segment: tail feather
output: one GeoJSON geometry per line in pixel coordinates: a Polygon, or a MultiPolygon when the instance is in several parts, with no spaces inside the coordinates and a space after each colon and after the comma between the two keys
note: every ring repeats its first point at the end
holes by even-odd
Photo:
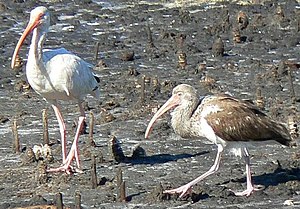
{"type": "Polygon", "coordinates": [[[291,136],[287,128],[284,124],[280,123],[276,123],[275,121],[275,125],[277,134],[278,137],[274,138],[274,140],[275,140],[281,144],[287,146],[289,146],[290,147],[295,145],[295,142],[293,141],[291,136]]]}
{"type": "MultiPolygon", "coordinates": [[[[92,93],[92,97],[93,96],[98,99],[100,96],[100,89],[98,85],[96,85],[92,91],[91,95],[92,93]]],[[[95,79],[98,84],[100,83],[100,77],[99,77],[95,74],[93,72],[93,75],[95,79]]]]}

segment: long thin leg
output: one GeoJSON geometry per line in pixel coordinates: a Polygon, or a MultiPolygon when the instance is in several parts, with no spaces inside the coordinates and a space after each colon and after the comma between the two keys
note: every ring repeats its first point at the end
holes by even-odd
{"type": "Polygon", "coordinates": [[[196,184],[210,175],[216,172],[219,168],[220,161],[222,152],[223,150],[223,146],[219,144],[217,144],[218,148],[217,150],[217,154],[213,165],[212,166],[208,171],[192,181],[178,188],[170,190],[165,190],[164,193],[168,193],[173,194],[177,193],[181,195],[179,196],[182,197],[191,192],[192,187],[196,184]]]}
{"type": "Polygon", "coordinates": [[[62,151],[63,163],[65,163],[66,159],[66,127],[64,122],[63,117],[61,113],[57,103],[56,102],[52,104],[52,108],[53,108],[58,121],[60,130],[61,138],[62,151]]]}
{"type": "Polygon", "coordinates": [[[54,169],[50,169],[47,171],[52,172],[56,172],[63,171],[69,173],[70,173],[70,169],[73,172],[82,172],[80,169],[80,164],[78,148],[78,142],[81,131],[83,127],[83,123],[85,118],[84,110],[81,103],[79,101],[80,115],[78,122],[78,125],[73,143],[72,144],[71,149],[65,161],[62,166],[59,167],[54,169]],[[72,167],[71,165],[72,161],[75,158],[77,165],[77,167],[78,169],[72,167]]]}
{"type": "Polygon", "coordinates": [[[250,159],[248,150],[245,146],[245,148],[243,148],[243,155],[246,165],[247,184],[247,189],[245,191],[239,192],[235,192],[235,195],[238,196],[250,196],[253,191],[261,190],[259,188],[255,188],[252,182],[251,172],[250,167],[250,159]]]}
{"type": "Polygon", "coordinates": [[[78,120],[78,125],[74,140],[73,144],[72,145],[71,150],[69,155],[70,155],[72,150],[74,150],[74,154],[75,158],[78,168],[80,168],[79,152],[78,147],[78,143],[79,137],[83,128],[85,117],[85,113],[81,102],[78,103],[78,104],[80,112],[80,116],[78,120]]]}

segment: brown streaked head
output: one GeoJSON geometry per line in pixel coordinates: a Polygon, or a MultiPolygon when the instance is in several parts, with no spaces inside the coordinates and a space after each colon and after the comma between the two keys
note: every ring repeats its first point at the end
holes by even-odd
{"type": "Polygon", "coordinates": [[[193,100],[196,94],[196,90],[191,86],[186,84],[180,84],[173,89],[172,96],[167,101],[156,113],[152,118],[147,127],[145,134],[145,138],[149,138],[148,137],[152,129],[152,127],[156,120],[165,113],[169,110],[178,106],[184,105],[189,103],[189,102],[193,100]]]}

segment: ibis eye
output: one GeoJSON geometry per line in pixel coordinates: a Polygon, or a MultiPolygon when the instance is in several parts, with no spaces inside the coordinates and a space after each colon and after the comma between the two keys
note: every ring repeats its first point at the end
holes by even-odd
{"type": "Polygon", "coordinates": [[[39,16],[40,19],[44,19],[46,15],[45,13],[40,13],[39,16]]]}

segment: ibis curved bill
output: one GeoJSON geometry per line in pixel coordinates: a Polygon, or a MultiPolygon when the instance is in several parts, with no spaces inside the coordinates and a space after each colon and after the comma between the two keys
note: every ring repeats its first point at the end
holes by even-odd
{"type": "Polygon", "coordinates": [[[150,133],[152,129],[152,127],[158,118],[171,109],[179,105],[180,103],[180,98],[179,96],[175,94],[176,95],[172,95],[172,97],[158,110],[152,118],[147,127],[145,134],[145,138],[148,138],[150,133]]]}
{"type": "Polygon", "coordinates": [[[208,171],[192,181],[178,188],[164,191],[171,194],[178,193],[182,197],[191,192],[193,186],[218,170],[223,150],[228,145],[236,151],[235,154],[244,158],[246,164],[247,184],[247,190],[240,192],[234,192],[238,196],[248,196],[254,191],[260,189],[253,185],[251,178],[250,163],[250,158],[246,142],[256,141],[261,142],[269,140],[274,140],[283,145],[289,146],[294,145],[288,130],[285,125],[271,119],[251,103],[237,99],[227,95],[212,95],[199,98],[194,87],[186,84],[182,84],[175,87],[171,97],[157,112],[150,121],[145,133],[145,139],[149,136],[152,127],[156,120],[173,107],[171,123],[175,133],[182,137],[191,139],[195,138],[203,140],[217,145],[217,154],[213,165],[208,171]]]}

